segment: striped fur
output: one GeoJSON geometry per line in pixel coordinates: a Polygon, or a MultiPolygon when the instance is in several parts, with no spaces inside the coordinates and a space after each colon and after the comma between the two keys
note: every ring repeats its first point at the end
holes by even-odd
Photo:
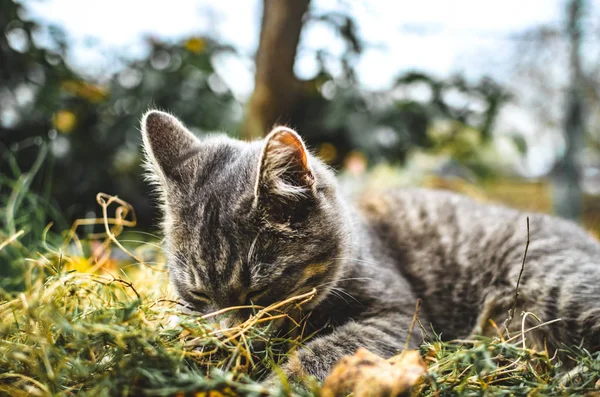
{"type": "MultiPolygon", "coordinates": [[[[201,141],[191,135],[179,121],[165,113],[153,111],[144,116],[142,130],[148,164],[161,196],[171,280],[182,300],[197,311],[204,312],[251,302],[264,305],[317,288],[317,297],[310,302],[310,329],[318,332],[317,336],[293,355],[284,367],[288,374],[299,376],[310,374],[322,380],[340,357],[362,347],[387,358],[402,349],[407,338],[417,297],[424,301],[419,318],[447,339],[491,332],[489,319],[501,325],[511,307],[526,240],[526,215],[531,218],[531,244],[520,288],[518,311],[532,311],[544,320],[563,318],[560,322],[539,329],[529,340],[541,347],[546,341],[550,348],[579,343],[592,350],[600,348],[600,245],[575,224],[540,214],[527,214],[499,206],[482,205],[456,194],[418,189],[396,190],[369,196],[357,204],[349,204],[340,196],[332,172],[308,152],[296,133],[280,126],[263,141],[245,143],[222,136],[209,137],[201,141]]],[[[410,345],[417,346],[422,335],[415,330],[410,345]]]]}

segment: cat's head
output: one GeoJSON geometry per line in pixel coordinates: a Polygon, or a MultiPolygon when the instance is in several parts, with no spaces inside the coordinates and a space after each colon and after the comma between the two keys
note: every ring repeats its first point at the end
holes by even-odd
{"type": "Polygon", "coordinates": [[[264,140],[247,143],[219,135],[199,140],[175,117],[159,111],[150,111],[143,116],[142,131],[149,178],[157,187],[161,197],[166,245],[171,281],[180,297],[197,312],[204,312],[251,303],[263,306],[317,288],[317,295],[308,305],[313,306],[323,299],[340,276],[342,259],[348,246],[347,217],[338,198],[332,172],[308,152],[301,138],[289,128],[277,127],[264,140]]]}

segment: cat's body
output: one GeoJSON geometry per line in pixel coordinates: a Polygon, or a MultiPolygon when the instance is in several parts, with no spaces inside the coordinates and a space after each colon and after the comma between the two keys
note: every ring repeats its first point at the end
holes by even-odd
{"type": "MultiPolygon", "coordinates": [[[[264,305],[317,288],[317,296],[304,308],[311,312],[308,328],[320,332],[283,365],[290,376],[313,375],[323,380],[338,359],[362,346],[387,358],[404,347],[418,298],[424,301],[419,315],[422,325],[431,326],[446,339],[465,337],[479,332],[492,333],[489,318],[501,326],[512,306],[527,238],[526,214],[498,206],[482,205],[456,194],[417,189],[397,190],[366,198],[354,207],[339,197],[332,173],[306,151],[300,138],[291,129],[277,128],[263,141],[245,143],[222,137],[198,141],[175,118],[155,110],[144,117],[142,128],[152,174],[162,196],[171,281],[183,300],[200,312],[251,302],[264,305]]],[[[540,328],[529,338],[541,348],[546,341],[551,348],[583,342],[588,349],[600,349],[600,245],[576,225],[540,214],[530,214],[530,245],[520,285],[516,317],[523,311],[533,312],[544,320],[559,318],[563,321],[540,328]]],[[[417,326],[410,345],[418,344],[422,336],[417,326]]],[[[512,328],[521,328],[519,317],[512,322],[512,328]]]]}

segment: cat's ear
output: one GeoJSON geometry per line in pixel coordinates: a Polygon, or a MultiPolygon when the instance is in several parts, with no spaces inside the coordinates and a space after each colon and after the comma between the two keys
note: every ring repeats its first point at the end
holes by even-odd
{"type": "Polygon", "coordinates": [[[162,179],[170,180],[183,181],[188,173],[193,173],[193,169],[185,162],[198,151],[199,140],[175,117],[167,113],[156,110],[151,110],[144,115],[141,122],[141,126],[144,150],[145,150],[151,171],[162,179]]]}
{"type": "Polygon", "coordinates": [[[313,194],[315,179],[309,163],[309,158],[307,150],[300,136],[290,128],[281,126],[273,129],[266,137],[261,156],[255,190],[256,201],[260,201],[264,197],[298,201],[313,194]]]}

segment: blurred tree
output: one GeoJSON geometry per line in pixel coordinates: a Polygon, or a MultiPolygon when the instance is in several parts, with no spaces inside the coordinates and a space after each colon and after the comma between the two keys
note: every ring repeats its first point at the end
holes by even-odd
{"type": "Polygon", "coordinates": [[[309,0],[280,1],[276,0],[263,0],[263,13],[259,45],[256,59],[255,88],[248,105],[248,111],[244,127],[244,136],[249,139],[263,136],[276,123],[285,123],[290,121],[293,110],[296,105],[301,94],[300,83],[295,76],[293,69],[304,16],[308,8],[309,0]]]}
{"type": "Polygon", "coordinates": [[[552,180],[553,211],[560,216],[581,221],[584,189],[587,193],[598,194],[598,180],[595,176],[600,169],[600,66],[597,48],[600,44],[598,32],[598,8],[595,3],[582,0],[566,0],[562,20],[533,27],[516,36],[515,74],[512,79],[520,98],[521,106],[533,119],[536,130],[530,132],[535,140],[544,139],[555,149],[552,169],[547,171],[552,180]]]}
{"type": "Polygon", "coordinates": [[[557,215],[574,220],[579,221],[583,211],[583,194],[581,185],[582,174],[579,160],[581,156],[584,143],[585,129],[585,78],[582,70],[581,47],[583,32],[582,20],[585,4],[584,0],[570,0],[568,4],[566,30],[569,43],[569,59],[570,79],[565,106],[564,125],[565,149],[562,156],[555,165],[553,174],[554,192],[553,203],[554,211],[557,215]]]}

